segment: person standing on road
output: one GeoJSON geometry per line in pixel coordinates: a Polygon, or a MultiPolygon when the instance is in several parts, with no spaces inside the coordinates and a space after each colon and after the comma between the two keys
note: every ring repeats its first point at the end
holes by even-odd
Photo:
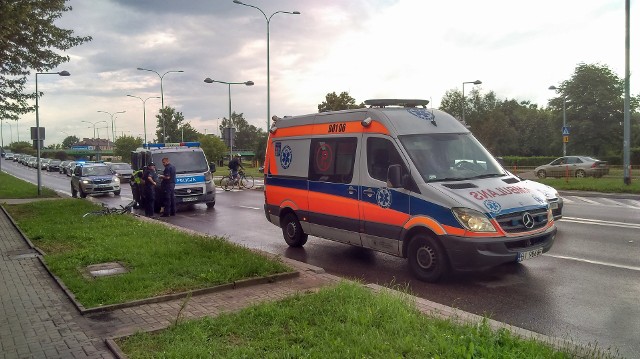
{"type": "Polygon", "coordinates": [[[164,194],[164,208],[163,212],[162,217],[175,216],[176,212],[175,191],[176,175],[176,171],[175,167],[171,164],[168,157],[163,157],[162,162],[165,168],[164,169],[163,174],[159,176],[162,180],[161,184],[164,194]]]}
{"type": "Polygon", "coordinates": [[[142,181],[143,169],[140,169],[133,172],[130,182],[133,198],[136,202],[133,208],[139,208],[144,207],[144,201],[143,194],[144,190],[142,181]]]}
{"type": "Polygon", "coordinates": [[[145,209],[145,215],[148,217],[153,217],[154,213],[156,196],[155,194],[158,178],[155,165],[154,163],[149,163],[142,176],[142,180],[144,183],[145,209]]]}

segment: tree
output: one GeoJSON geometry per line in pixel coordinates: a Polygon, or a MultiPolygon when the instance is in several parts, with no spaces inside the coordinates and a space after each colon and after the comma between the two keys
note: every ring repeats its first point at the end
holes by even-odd
{"type": "MultiPolygon", "coordinates": [[[[563,102],[566,101],[566,123],[570,128],[570,141],[567,145],[570,154],[581,154],[599,156],[621,153],[622,145],[622,127],[624,96],[624,81],[611,71],[607,66],[594,64],[578,64],[571,78],[561,83],[558,91],[560,96],[551,100],[549,104],[555,115],[554,131],[556,137],[560,138],[560,131],[562,126],[563,102]]],[[[638,98],[634,97],[630,105],[632,113],[638,108],[638,98]]]]}
{"type": "Polygon", "coordinates": [[[125,162],[130,162],[131,152],[135,150],[143,145],[143,139],[139,137],[134,138],[133,136],[129,136],[125,135],[120,137],[115,141],[114,146],[115,144],[114,154],[121,157],[125,162]]]}
{"type": "Polygon", "coordinates": [[[35,155],[36,151],[31,143],[25,141],[21,141],[19,142],[14,142],[9,145],[10,149],[15,153],[20,153],[30,155],[35,155]]]}
{"type": "Polygon", "coordinates": [[[164,107],[156,117],[158,121],[157,123],[156,138],[158,142],[182,142],[183,136],[184,134],[184,141],[194,141],[199,137],[200,133],[193,128],[189,123],[184,123],[184,117],[182,112],[177,112],[173,107],[164,107]]]}
{"type": "Polygon", "coordinates": [[[212,135],[201,135],[199,138],[200,146],[203,150],[209,162],[214,162],[219,165],[223,159],[228,152],[227,148],[219,137],[212,135]]]}
{"type": "Polygon", "coordinates": [[[334,92],[326,94],[325,101],[318,105],[318,112],[336,111],[340,110],[361,108],[365,107],[364,103],[357,105],[355,99],[350,96],[347,92],[342,92],[339,96],[334,92]]]}
{"type": "Polygon", "coordinates": [[[266,149],[268,138],[268,137],[267,133],[263,133],[258,140],[258,141],[254,150],[255,155],[255,159],[260,163],[258,164],[264,164],[264,161],[266,153],[266,149]]]}
{"type": "Polygon", "coordinates": [[[70,148],[75,144],[79,142],[79,138],[74,135],[72,136],[68,136],[63,140],[62,145],[63,148],[70,148]]]}
{"type": "Polygon", "coordinates": [[[32,70],[39,72],[46,71],[70,60],[69,56],[59,55],[58,50],[64,51],[91,40],[90,36],[82,37],[73,35],[73,31],[57,27],[54,23],[64,12],[71,11],[73,7],[65,5],[66,0],[49,0],[15,1],[1,0],[0,6],[0,65],[0,118],[12,120],[17,120],[20,115],[33,111],[34,107],[27,104],[27,100],[35,98],[36,94],[23,94],[24,86],[32,70]]]}
{"type": "Polygon", "coordinates": [[[234,112],[231,114],[232,119],[230,122],[228,118],[223,118],[220,128],[221,133],[224,133],[224,128],[227,128],[231,127],[236,129],[233,145],[233,149],[239,149],[250,150],[255,148],[261,137],[265,135],[265,133],[262,129],[248,123],[246,119],[245,120],[242,113],[238,114],[234,112]]]}

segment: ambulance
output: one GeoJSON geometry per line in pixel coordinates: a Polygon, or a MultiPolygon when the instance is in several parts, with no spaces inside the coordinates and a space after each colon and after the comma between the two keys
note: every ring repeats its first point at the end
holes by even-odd
{"type": "Polygon", "coordinates": [[[275,118],[270,130],[265,161],[265,213],[268,221],[282,228],[284,239],[289,246],[300,247],[306,243],[309,235],[371,249],[407,259],[409,268],[415,277],[426,282],[436,282],[451,272],[480,270],[506,263],[527,260],[541,255],[552,247],[557,231],[550,205],[543,193],[505,170],[461,122],[443,111],[427,108],[428,100],[379,99],[366,101],[367,108],[320,113],[293,117],[275,118]]]}
{"type": "MultiPolygon", "coordinates": [[[[181,205],[201,203],[205,203],[208,208],[213,208],[215,204],[215,188],[212,177],[212,172],[215,172],[215,164],[209,164],[199,142],[182,142],[178,143],[151,143],[145,144],[131,153],[131,163],[134,171],[142,170],[150,163],[154,163],[159,174],[163,172],[162,158],[167,157],[176,169],[176,178],[175,191],[176,205],[181,205]]],[[[159,212],[162,201],[161,185],[157,185],[156,190],[156,206],[155,211],[159,212]]]]}

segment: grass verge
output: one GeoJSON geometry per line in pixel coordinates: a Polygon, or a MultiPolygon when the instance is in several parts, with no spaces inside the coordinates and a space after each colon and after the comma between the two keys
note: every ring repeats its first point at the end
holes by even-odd
{"type": "MultiPolygon", "coordinates": [[[[38,197],[37,186],[17,178],[4,172],[0,172],[0,199],[13,199],[34,198],[38,197]]],[[[45,187],[41,187],[41,197],[46,197],[50,198],[59,196],[54,191],[45,187]]]]}
{"type": "Polygon", "coordinates": [[[278,302],[262,304],[245,309],[240,312],[178,323],[160,332],[136,334],[116,341],[129,358],[207,358],[211,357],[230,358],[570,358],[575,356],[570,350],[559,350],[539,341],[517,337],[506,329],[492,330],[487,322],[462,324],[421,314],[409,298],[389,293],[373,293],[360,285],[344,282],[312,294],[300,294],[278,302]]]}
{"type": "Polygon", "coordinates": [[[133,300],[214,286],[252,277],[260,277],[290,271],[288,267],[276,260],[267,258],[221,239],[194,235],[171,229],[157,223],[142,221],[130,215],[92,216],[82,218],[84,213],[95,210],[97,206],[87,201],[75,199],[63,199],[54,201],[41,201],[25,204],[4,206],[34,244],[46,253],[45,259],[52,272],[60,278],[84,307],[90,307],[127,302],[133,300]],[[93,278],[85,270],[87,265],[118,261],[128,269],[128,273],[106,277],[93,278]]]}
{"type": "Polygon", "coordinates": [[[613,193],[627,193],[640,194],[640,180],[636,179],[629,185],[624,185],[622,178],[610,178],[606,177],[600,178],[586,177],[588,178],[556,178],[536,179],[534,180],[553,187],[557,190],[596,191],[594,192],[613,193]]]}

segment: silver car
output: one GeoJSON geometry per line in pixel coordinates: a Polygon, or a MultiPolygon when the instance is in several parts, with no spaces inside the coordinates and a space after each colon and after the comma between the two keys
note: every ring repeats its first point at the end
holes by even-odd
{"type": "Polygon", "coordinates": [[[556,159],[548,164],[535,168],[534,172],[538,178],[554,177],[558,178],[567,176],[583,178],[588,176],[601,177],[609,173],[609,167],[607,162],[598,160],[588,156],[565,156],[556,159]]]}

